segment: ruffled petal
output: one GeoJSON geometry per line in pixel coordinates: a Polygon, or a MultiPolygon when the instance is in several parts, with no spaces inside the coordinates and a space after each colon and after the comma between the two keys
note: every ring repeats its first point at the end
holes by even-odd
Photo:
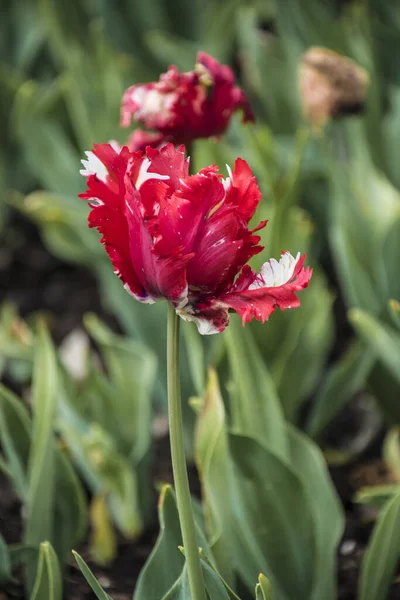
{"type": "Polygon", "coordinates": [[[229,181],[226,182],[227,190],[227,203],[236,206],[238,211],[246,222],[248,223],[255,213],[257,207],[261,199],[261,193],[255,177],[246,161],[238,157],[235,162],[234,169],[230,173],[229,181]]]}
{"type": "Polygon", "coordinates": [[[210,293],[214,292],[225,279],[232,268],[237,273],[237,263],[243,248],[243,240],[237,239],[238,227],[237,216],[229,211],[225,214],[221,214],[215,213],[209,220],[200,230],[202,234],[198,236],[197,244],[195,246],[195,256],[188,268],[188,277],[192,286],[206,289],[210,293]]]}
{"type": "Polygon", "coordinates": [[[160,176],[169,177],[167,182],[171,190],[171,193],[180,188],[181,185],[180,180],[188,176],[189,164],[189,159],[185,158],[185,148],[182,144],[177,150],[172,143],[168,143],[159,150],[151,147],[146,147],[146,155],[151,164],[149,165],[148,172],[151,173],[156,173],[160,176]]]}
{"type": "MultiPolygon", "coordinates": [[[[127,166],[129,150],[123,148],[119,153],[109,144],[103,144],[94,147],[92,153],[94,158],[89,159],[94,167],[87,180],[88,190],[79,197],[90,200],[91,210],[88,217],[89,227],[95,227],[102,235],[101,240],[114,267],[114,271],[121,280],[128,291],[140,301],[149,301],[149,296],[139,277],[134,264],[131,259],[128,224],[125,215],[125,193],[124,176],[127,166]],[[99,169],[102,176],[101,180],[98,175],[99,169]]],[[[136,155],[132,155],[130,159],[134,174],[139,172],[142,159],[136,155]]]]}
{"type": "MultiPolygon", "coordinates": [[[[275,286],[267,287],[263,287],[263,281],[262,274],[255,279],[253,281],[248,289],[241,289],[243,286],[243,281],[240,282],[241,285],[233,288],[232,292],[218,298],[217,305],[220,303],[234,310],[241,316],[243,325],[254,318],[264,323],[277,307],[283,310],[300,306],[300,302],[296,294],[303,289],[307,287],[312,275],[312,270],[308,267],[304,268],[305,255],[302,256],[298,256],[294,268],[289,275],[288,280],[275,286]]],[[[283,253],[282,258],[286,261],[285,256],[289,253],[283,253]]],[[[249,271],[245,274],[249,277],[249,271]]]]}
{"type": "MultiPolygon", "coordinates": [[[[184,305],[187,301],[188,287],[186,275],[186,265],[191,259],[193,255],[185,252],[183,247],[178,245],[175,240],[162,254],[156,250],[157,236],[161,237],[158,225],[158,212],[150,209],[148,204],[145,210],[142,189],[146,187],[143,183],[139,192],[135,187],[127,170],[125,181],[126,188],[125,197],[125,218],[128,225],[130,257],[142,286],[146,289],[149,296],[155,300],[163,298],[167,298],[177,307],[184,305]]],[[[162,182],[156,182],[159,192],[157,203],[161,203],[167,193],[167,186],[162,182]]]]}

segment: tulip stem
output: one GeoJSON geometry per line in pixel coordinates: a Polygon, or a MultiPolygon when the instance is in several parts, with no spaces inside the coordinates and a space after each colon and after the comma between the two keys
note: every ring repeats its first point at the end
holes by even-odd
{"type": "Polygon", "coordinates": [[[191,600],[206,600],[206,596],[195,529],[186,464],[184,448],[179,369],[179,318],[172,305],[168,304],[168,329],[167,352],[168,394],[169,429],[173,472],[177,503],[191,595],[191,600]]]}

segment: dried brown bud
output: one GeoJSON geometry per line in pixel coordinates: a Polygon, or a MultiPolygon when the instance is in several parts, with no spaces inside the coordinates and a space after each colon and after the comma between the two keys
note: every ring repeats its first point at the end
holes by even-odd
{"type": "Polygon", "coordinates": [[[299,84],[304,114],[317,129],[323,126],[327,120],[332,119],[348,114],[355,114],[361,112],[365,104],[367,87],[369,79],[367,72],[345,56],[324,48],[311,47],[303,57],[299,69],[299,84]]]}

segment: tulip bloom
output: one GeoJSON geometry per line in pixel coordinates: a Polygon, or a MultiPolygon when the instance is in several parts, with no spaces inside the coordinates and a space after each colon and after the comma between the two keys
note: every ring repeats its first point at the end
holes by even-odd
{"type": "Polygon", "coordinates": [[[265,322],[278,306],[281,310],[300,306],[296,293],[308,286],[312,270],[304,267],[305,255],[293,257],[287,252],[282,253],[280,261],[269,259],[257,274],[246,264],[252,256],[264,250],[256,233],[267,224],[265,220],[252,230],[248,225],[255,212],[261,196],[256,180],[246,162],[239,157],[225,179],[219,174],[216,166],[205,167],[197,175],[188,176],[189,160],[184,158],[184,148],[175,149],[171,143],[158,150],[148,147],[145,152],[132,152],[126,147],[119,149],[109,144],[100,144],[89,153],[81,173],[87,177],[87,191],[80,196],[90,201],[89,226],[98,228],[102,235],[102,241],[117,274],[128,292],[141,302],[150,303],[166,298],[184,320],[195,322],[201,334],[210,334],[223,331],[229,322],[229,310],[233,309],[241,316],[243,324],[254,318],[265,322]]]}
{"type": "Polygon", "coordinates": [[[254,122],[254,116],[245,93],[235,85],[235,79],[232,70],[203,52],[199,52],[194,71],[182,73],[174,66],[170,66],[167,73],[161,75],[158,82],[133,85],[124,93],[121,110],[121,125],[126,128],[133,120],[144,125],[148,132],[140,131],[131,138],[130,149],[135,150],[144,149],[149,141],[147,137],[151,131],[158,143],[188,144],[195,139],[221,135],[225,132],[235,111],[239,109],[243,109],[243,122],[254,122]]]}

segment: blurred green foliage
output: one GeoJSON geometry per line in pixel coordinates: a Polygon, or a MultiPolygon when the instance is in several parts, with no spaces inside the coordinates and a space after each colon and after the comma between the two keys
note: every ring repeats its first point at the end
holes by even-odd
{"type": "MultiPolygon", "coordinates": [[[[202,341],[190,325],[183,328],[182,383],[188,456],[195,459],[201,476],[204,517],[198,509],[204,573],[217,598],[238,598],[229,587],[240,581],[247,598],[258,598],[269,599],[271,581],[274,600],[335,598],[335,554],[343,526],[343,515],[316,442],[324,444],[324,429],[356,394],[367,390],[376,403],[375,411],[393,425],[399,424],[400,360],[400,174],[400,72],[394,58],[400,46],[400,7],[390,0],[279,2],[275,0],[136,1],[84,0],[68,3],[51,0],[9,0],[0,25],[0,235],[9,243],[7,223],[14,209],[36,224],[47,250],[62,260],[88,268],[96,275],[105,309],[114,314],[127,337],[115,335],[93,315],[84,322],[99,351],[88,350],[84,379],[77,382],[63,365],[45,330],[25,325],[11,305],[3,305],[0,316],[0,373],[23,385],[33,372],[32,404],[29,408],[5,387],[0,389],[0,469],[8,476],[25,507],[24,549],[8,549],[0,537],[0,582],[9,578],[16,554],[26,566],[28,587],[35,598],[60,598],[58,575],[72,546],[82,537],[89,512],[73,464],[91,492],[92,548],[99,561],[111,559],[115,550],[112,521],[125,536],[137,536],[147,522],[149,508],[152,400],[162,404],[165,397],[166,308],[162,303],[150,307],[134,302],[116,279],[95,231],[86,228],[87,205],[76,198],[84,186],[78,163],[95,141],[126,140],[129,133],[118,128],[121,93],[132,83],[155,80],[170,63],[191,70],[197,51],[203,50],[232,65],[253,104],[257,125],[244,128],[236,118],[222,142],[196,141],[191,150],[195,170],[214,162],[221,167],[242,155],[256,173],[264,197],[256,217],[271,221],[263,233],[264,253],[254,258],[254,267],[283,250],[306,252],[315,273],[297,311],[275,314],[267,324],[253,323],[243,330],[235,318],[224,335],[202,341]],[[315,44],[346,54],[367,70],[370,80],[364,114],[328,124],[318,135],[304,122],[298,90],[298,67],[303,53],[315,44]],[[217,366],[221,389],[213,372],[206,387],[206,372],[209,365],[217,366]],[[195,394],[203,400],[193,400],[197,417],[186,401],[195,394]]],[[[164,488],[160,508],[161,535],[139,582],[136,598],[184,598],[186,580],[172,489],[164,488]],[[174,553],[175,568],[154,578],[153,569],[174,553]]],[[[385,597],[399,551],[395,542],[379,555],[390,530],[399,528],[397,484],[390,489],[364,490],[358,500],[383,508],[364,561],[360,584],[361,600],[385,597]]],[[[108,598],[78,555],[77,561],[98,597],[108,598]]]]}

